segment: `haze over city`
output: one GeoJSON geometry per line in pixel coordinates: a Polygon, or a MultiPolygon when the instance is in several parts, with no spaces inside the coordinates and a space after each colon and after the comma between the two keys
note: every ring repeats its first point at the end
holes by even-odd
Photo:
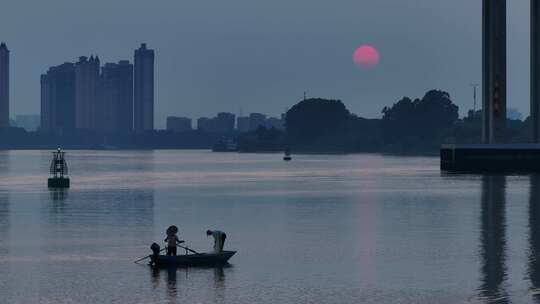
{"type": "MultiPolygon", "coordinates": [[[[2,38],[11,50],[11,117],[21,114],[39,114],[39,76],[52,66],[68,61],[74,62],[81,56],[99,55],[102,62],[117,62],[124,59],[132,60],[132,51],[144,41],[156,51],[156,84],[155,115],[157,128],[164,128],[165,116],[174,115],[193,117],[211,116],[220,111],[239,113],[261,112],[276,116],[302,98],[304,90],[311,97],[340,98],[352,112],[367,117],[379,117],[382,108],[404,96],[420,96],[430,88],[439,88],[449,92],[463,115],[472,107],[472,93],[469,84],[481,82],[481,1],[462,0],[445,2],[424,0],[416,1],[414,6],[399,0],[326,2],[320,1],[288,1],[254,2],[250,1],[202,2],[95,1],[91,2],[60,1],[17,1],[0,11],[2,38]],[[356,68],[352,59],[353,51],[362,44],[374,45],[379,51],[382,59],[377,67],[369,70],[356,68]]],[[[508,84],[508,106],[528,114],[529,86],[527,73],[529,46],[528,1],[508,2],[508,84]]]]}
{"type": "Polygon", "coordinates": [[[389,303],[540,303],[540,0],[423,0],[263,1],[234,0],[224,1],[59,0],[4,3],[0,13],[0,303],[214,303],[218,304],[389,303]]]}

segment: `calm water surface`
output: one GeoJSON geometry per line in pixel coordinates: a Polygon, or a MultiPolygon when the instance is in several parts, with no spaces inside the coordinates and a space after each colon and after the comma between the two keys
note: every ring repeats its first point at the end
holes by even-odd
{"type": "Polygon", "coordinates": [[[293,162],[285,163],[278,154],[220,154],[202,151],[68,151],[72,188],[64,192],[48,191],[46,184],[50,151],[0,151],[0,303],[532,303],[540,301],[540,177],[516,176],[444,175],[438,170],[438,158],[408,158],[371,155],[295,155],[293,162]],[[194,268],[152,272],[148,266],[133,264],[135,259],[149,254],[149,245],[156,240],[162,244],[166,227],[172,224],[180,226],[181,236],[192,247],[202,251],[211,249],[212,241],[205,236],[206,229],[220,229],[228,233],[226,248],[239,251],[229,267],[202,269],[194,268]]]}

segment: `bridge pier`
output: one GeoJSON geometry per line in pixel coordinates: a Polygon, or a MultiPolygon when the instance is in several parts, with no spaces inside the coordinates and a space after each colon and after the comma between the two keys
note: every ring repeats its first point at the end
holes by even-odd
{"type": "Polygon", "coordinates": [[[507,83],[506,76],[507,69],[506,50],[506,0],[483,0],[483,11],[482,24],[483,28],[482,57],[483,81],[482,142],[486,144],[499,143],[503,143],[505,139],[506,111],[506,87],[507,83]]]}
{"type": "Polygon", "coordinates": [[[531,0],[531,18],[530,25],[531,37],[530,35],[531,50],[530,83],[531,88],[530,108],[532,135],[532,143],[540,143],[540,1],[536,0],[531,0]]]}

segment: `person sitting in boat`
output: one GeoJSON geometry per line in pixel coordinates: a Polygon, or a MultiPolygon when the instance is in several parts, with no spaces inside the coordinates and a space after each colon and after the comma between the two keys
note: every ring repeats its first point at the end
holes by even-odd
{"type": "Polygon", "coordinates": [[[152,251],[152,255],[150,255],[151,262],[149,263],[154,266],[156,265],[159,258],[159,254],[161,250],[159,244],[155,243],[153,243],[150,247],[152,251]]]}
{"type": "Polygon", "coordinates": [[[167,243],[167,255],[170,256],[176,256],[177,254],[177,245],[183,243],[184,243],[184,241],[179,239],[177,235],[178,229],[176,226],[171,226],[166,230],[167,236],[164,241],[165,242],[167,243]]]}
{"type": "Polygon", "coordinates": [[[217,230],[207,230],[206,235],[207,233],[207,237],[209,236],[213,236],[214,240],[214,253],[220,253],[224,250],[223,249],[226,237],[226,235],[224,232],[217,230]]]}

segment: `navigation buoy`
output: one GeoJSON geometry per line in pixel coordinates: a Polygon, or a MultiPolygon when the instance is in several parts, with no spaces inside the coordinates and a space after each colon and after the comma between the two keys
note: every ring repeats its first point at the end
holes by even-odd
{"type": "Polygon", "coordinates": [[[59,147],[56,152],[52,152],[53,156],[50,166],[50,172],[51,176],[48,180],[48,188],[70,188],[70,180],[68,176],[68,168],[67,164],[65,160],[65,153],[59,147]]]}

